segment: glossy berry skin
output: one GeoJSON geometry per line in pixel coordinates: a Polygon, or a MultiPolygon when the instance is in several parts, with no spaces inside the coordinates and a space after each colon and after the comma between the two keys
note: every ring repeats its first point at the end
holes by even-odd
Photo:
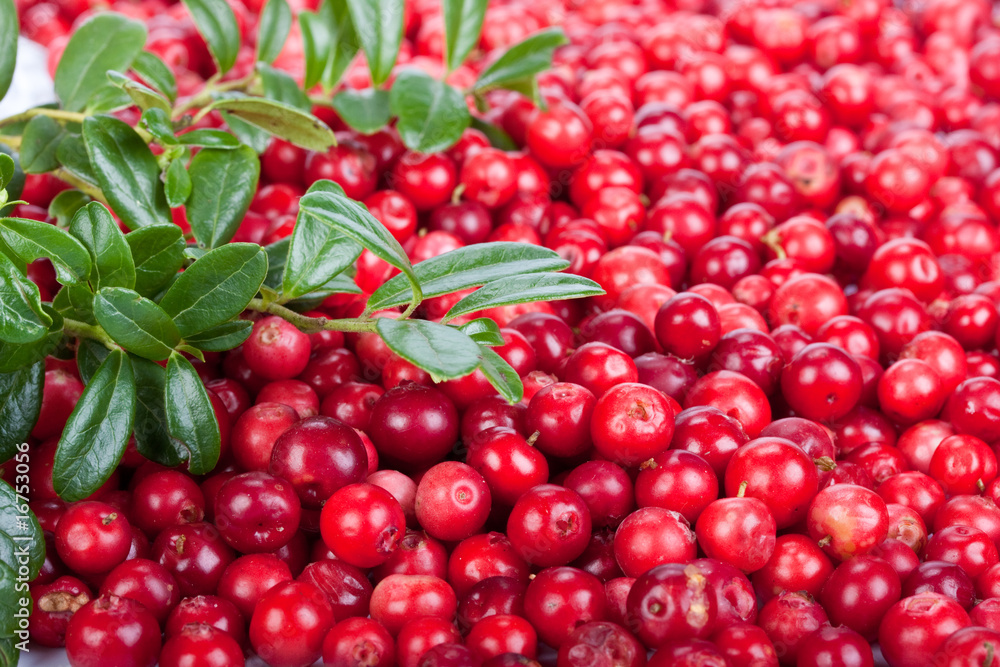
{"type": "Polygon", "coordinates": [[[618,384],[638,381],[638,372],[634,362],[625,352],[599,342],[592,342],[579,346],[566,361],[565,380],[585,387],[598,398],[612,387],[618,384]]]}
{"type": "Polygon", "coordinates": [[[652,462],[641,466],[635,481],[635,499],[639,507],[655,506],[678,512],[692,525],[708,505],[718,498],[719,482],[714,470],[703,457],[692,452],[681,450],[670,450],[655,457],[652,462]]]}
{"type": "Polygon", "coordinates": [[[797,353],[782,373],[781,380],[782,394],[788,403],[800,416],[817,421],[835,420],[846,415],[860,401],[862,386],[861,370],[854,358],[840,348],[826,343],[814,343],[807,346],[797,353]]]}
{"type": "Polygon", "coordinates": [[[632,512],[616,529],[614,541],[614,553],[617,563],[626,576],[638,577],[656,566],[667,563],[682,563],[692,560],[697,554],[695,535],[685,519],[676,512],[656,507],[645,507],[632,512]]]}
{"type": "Polygon", "coordinates": [[[849,628],[825,626],[818,629],[804,639],[798,653],[798,666],[815,665],[829,665],[839,667],[874,667],[875,663],[871,647],[863,637],[849,628]]]}
{"type": "Polygon", "coordinates": [[[104,596],[115,596],[132,599],[141,604],[154,616],[161,625],[165,623],[169,614],[181,599],[180,589],[173,575],[159,563],[143,558],[134,558],[119,565],[108,574],[101,586],[100,594],[104,596]]]}
{"type": "Polygon", "coordinates": [[[435,617],[413,618],[403,626],[396,638],[396,664],[400,667],[419,667],[420,659],[432,648],[441,644],[461,644],[462,638],[457,628],[449,621],[435,617]]]}
{"type": "Polygon", "coordinates": [[[732,665],[747,665],[747,667],[778,667],[778,658],[774,646],[768,636],[760,627],[746,623],[739,623],[717,630],[710,639],[713,643],[732,665]]]}
{"type": "Polygon", "coordinates": [[[707,638],[714,629],[717,611],[716,599],[704,575],[694,565],[666,564],[654,568],[637,579],[629,593],[626,605],[626,620],[641,641],[649,648],[658,647],[670,641],[693,638],[707,638]]]}
{"type": "Polygon", "coordinates": [[[357,567],[367,568],[379,565],[387,560],[405,534],[406,520],[399,502],[386,490],[375,485],[362,483],[347,486],[334,493],[323,508],[320,521],[321,533],[324,541],[337,557],[357,567]]]}
{"type": "Polygon", "coordinates": [[[60,520],[55,532],[55,543],[60,559],[75,572],[83,574],[93,574],[107,572],[127,558],[131,545],[132,529],[124,515],[111,506],[97,501],[86,501],[70,506],[60,520]]]}
{"type": "Polygon", "coordinates": [[[98,667],[111,664],[127,667],[151,667],[156,663],[161,647],[160,629],[153,615],[135,601],[115,596],[100,596],[76,612],[70,621],[66,633],[66,654],[70,664],[76,667],[98,667]]]}
{"type": "Polygon", "coordinates": [[[203,624],[187,625],[179,634],[167,639],[159,658],[160,667],[240,667],[245,664],[242,649],[234,639],[225,633],[211,626],[203,624]]]}
{"type": "Polygon", "coordinates": [[[721,335],[721,328],[717,310],[708,299],[700,295],[686,292],[675,296],[663,304],[657,313],[655,323],[655,331],[657,339],[665,351],[683,359],[695,359],[711,351],[718,342],[721,335]]]}
{"type": "Polygon", "coordinates": [[[793,443],[782,438],[766,437],[754,440],[736,451],[726,469],[724,483],[726,495],[732,497],[738,495],[745,483],[744,496],[760,499],[768,508],[778,528],[790,527],[803,518],[818,489],[818,474],[815,465],[808,455],[793,443]]]}
{"type": "Polygon", "coordinates": [[[250,618],[256,605],[264,594],[276,585],[293,579],[291,571],[285,563],[270,553],[244,555],[233,561],[226,569],[219,583],[218,592],[219,596],[232,602],[246,618],[250,618]]]}
{"type": "Polygon", "coordinates": [[[343,561],[324,559],[308,564],[295,579],[315,585],[326,595],[336,618],[368,615],[373,588],[365,573],[360,569],[343,561]]]}
{"type": "Polygon", "coordinates": [[[382,625],[392,634],[396,634],[409,619],[421,617],[432,617],[448,620],[452,619],[456,612],[458,603],[454,591],[445,580],[434,576],[420,575],[392,574],[383,579],[374,589],[371,599],[371,618],[382,625]]]}
{"type": "Polygon", "coordinates": [[[194,480],[179,471],[173,470],[161,470],[142,479],[133,491],[130,519],[131,524],[153,537],[167,526],[200,521],[204,518],[205,506],[204,497],[194,480]]]}
{"type": "Polygon", "coordinates": [[[593,392],[581,385],[568,382],[557,382],[541,389],[530,400],[525,418],[525,428],[530,433],[539,433],[534,444],[544,454],[559,457],[570,457],[584,453],[592,445],[591,432],[592,416],[597,400],[593,392]]]}
{"type": "Polygon", "coordinates": [[[33,603],[29,625],[31,639],[42,646],[53,647],[64,647],[67,626],[72,616],[93,598],[85,583],[71,576],[63,576],[50,583],[32,585],[31,594],[33,603]]]}
{"type": "Polygon", "coordinates": [[[215,524],[224,540],[232,547],[244,553],[257,553],[278,549],[289,542],[298,528],[301,516],[301,504],[291,484],[284,480],[266,473],[252,472],[233,477],[222,485],[215,500],[215,524]]]}
{"type": "Polygon", "coordinates": [[[334,616],[325,595],[313,585],[303,582],[285,582],[274,587],[263,596],[255,608],[249,624],[249,638],[254,651],[272,667],[306,667],[320,658],[324,638],[334,623],[334,616]]]}
{"type": "Polygon", "coordinates": [[[348,618],[337,623],[330,631],[324,640],[322,650],[323,664],[329,667],[359,667],[363,665],[370,667],[392,667],[395,663],[395,645],[392,637],[384,627],[369,618],[348,618]]]}
{"type": "Polygon", "coordinates": [[[591,435],[595,449],[602,457],[626,467],[634,466],[659,454],[669,447],[674,428],[674,414],[662,393],[650,387],[637,383],[624,383],[612,387],[597,401],[591,421],[591,435]]]}
{"type": "Polygon", "coordinates": [[[234,458],[242,470],[267,472],[276,440],[286,430],[299,421],[298,413],[290,406],[276,403],[259,403],[245,411],[234,424],[231,437],[231,447],[234,458]]]}
{"type": "Polygon", "coordinates": [[[251,335],[243,345],[243,353],[246,363],[253,372],[269,380],[291,379],[300,374],[308,364],[311,345],[308,335],[301,332],[292,324],[277,316],[270,316],[257,321],[254,325],[251,335]]]}
{"type": "Polygon", "coordinates": [[[931,458],[928,474],[941,485],[945,492],[952,495],[965,494],[976,494],[985,486],[989,485],[997,476],[997,461],[993,450],[981,440],[973,436],[956,434],[943,439],[931,458]]]}
{"type": "Polygon", "coordinates": [[[544,484],[533,488],[521,497],[514,506],[507,521],[507,535],[516,552],[527,562],[540,567],[548,567],[567,564],[582,554],[588,543],[592,527],[590,512],[581,496],[572,490],[550,484],[544,484]]]}
{"type": "Polygon", "coordinates": [[[237,608],[228,600],[215,596],[194,596],[184,598],[173,610],[167,620],[165,627],[165,635],[167,639],[178,634],[189,624],[201,624],[208,625],[221,631],[232,637],[241,645],[245,642],[246,637],[245,620],[237,608]]]}
{"type": "Polygon", "coordinates": [[[708,505],[698,518],[696,529],[699,545],[708,557],[726,562],[746,573],[756,571],[765,565],[773,554],[776,537],[776,524],[770,511],[762,501],[751,497],[722,498],[708,505]]]}
{"type": "Polygon", "coordinates": [[[958,603],[940,594],[927,592],[905,598],[890,608],[881,621],[879,631],[879,641],[884,658],[895,667],[916,667],[927,664],[927,657],[932,656],[951,635],[970,624],[969,616],[958,603]]]}
{"type": "Polygon", "coordinates": [[[859,486],[848,484],[836,484],[820,491],[809,506],[807,521],[810,538],[824,541],[823,549],[835,559],[844,560],[867,553],[883,541],[887,535],[889,524],[888,513],[884,501],[872,491],[859,486]]]}
{"type": "Polygon", "coordinates": [[[459,436],[459,417],[454,405],[440,390],[415,384],[402,384],[388,391],[377,400],[373,409],[368,434],[381,455],[410,466],[427,465],[442,459],[453,447],[459,436]]]}
{"type": "Polygon", "coordinates": [[[803,591],[815,597],[819,596],[823,586],[834,570],[834,566],[818,545],[807,536],[793,533],[778,537],[771,557],[764,567],[755,572],[752,577],[754,587],[760,597],[765,601],[785,591],[803,591]]]}
{"type": "Polygon", "coordinates": [[[363,481],[367,474],[368,460],[364,445],[354,429],[332,418],[317,416],[304,419],[286,431],[276,440],[269,466],[270,474],[287,480],[293,487],[305,509],[321,509],[326,500],[337,490],[347,485],[363,481]]]}
{"type": "Polygon", "coordinates": [[[466,462],[485,479],[494,502],[511,507],[522,494],[537,485],[549,480],[549,466],[546,457],[512,428],[497,426],[479,431],[469,449],[466,462]]]}
{"type": "Polygon", "coordinates": [[[529,584],[525,594],[524,603],[525,616],[537,630],[542,641],[558,649],[571,635],[575,628],[585,623],[604,620],[605,616],[606,600],[603,584],[592,574],[570,567],[556,567],[543,570],[529,584]]]}
{"type": "Polygon", "coordinates": [[[617,527],[635,506],[633,483],[628,473],[619,466],[607,461],[588,461],[570,471],[563,482],[564,486],[577,492],[584,500],[591,514],[592,524],[596,527],[617,527]]]}
{"type": "Polygon", "coordinates": [[[444,541],[459,541],[479,531],[488,518],[492,500],[490,490],[483,476],[470,466],[460,462],[448,461],[433,466],[422,476],[416,492],[415,509],[418,522],[431,536],[444,541]]]}
{"type": "Polygon", "coordinates": [[[182,594],[186,596],[214,594],[224,570],[235,557],[232,549],[221,537],[214,525],[205,523],[197,523],[167,528],[158,535],[152,546],[152,557],[174,574],[182,594]]]}
{"type": "Polygon", "coordinates": [[[813,632],[828,623],[828,618],[821,605],[806,594],[799,592],[785,592],[771,599],[762,607],[758,616],[757,623],[767,634],[776,647],[781,646],[786,650],[780,658],[784,664],[795,664],[799,650],[805,646],[805,639],[813,632]]]}
{"type": "Polygon", "coordinates": [[[861,555],[841,563],[827,580],[819,597],[833,625],[844,625],[870,641],[877,639],[879,624],[886,611],[900,599],[902,589],[899,576],[886,560],[870,555],[861,555]]]}
{"type": "Polygon", "coordinates": [[[879,380],[877,389],[880,407],[885,414],[895,421],[905,424],[911,424],[936,416],[941,408],[945,395],[940,377],[928,363],[919,359],[901,359],[889,367],[879,380]]]}
{"type": "Polygon", "coordinates": [[[725,414],[737,420],[747,436],[755,438],[771,419],[771,409],[767,397],[758,385],[744,375],[730,371],[722,370],[709,373],[695,382],[688,392],[683,403],[684,407],[705,406],[715,407],[725,414]]]}
{"type": "Polygon", "coordinates": [[[447,579],[458,595],[465,600],[476,585],[487,579],[497,577],[509,578],[518,583],[526,585],[530,575],[530,566],[515,550],[510,540],[503,533],[491,532],[478,534],[464,540],[454,547],[449,557],[447,569],[447,579]]]}

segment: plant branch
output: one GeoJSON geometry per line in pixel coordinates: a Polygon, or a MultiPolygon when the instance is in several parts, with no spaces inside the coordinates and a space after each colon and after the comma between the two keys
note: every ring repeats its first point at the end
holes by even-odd
{"type": "Polygon", "coordinates": [[[102,191],[76,176],[64,168],[60,167],[49,173],[57,178],[71,185],[95,200],[100,202],[107,206],[109,206],[107,201],[102,191]]]}
{"type": "Polygon", "coordinates": [[[324,330],[361,333],[375,331],[375,322],[371,320],[366,321],[355,319],[338,319],[316,318],[305,316],[277,303],[267,303],[262,299],[252,299],[246,309],[278,316],[291,323],[305,333],[316,333],[324,330]]]}
{"type": "MultiPolygon", "coordinates": [[[[214,77],[208,81],[202,90],[174,109],[170,119],[177,122],[188,112],[194,109],[209,106],[213,100],[212,93],[217,92],[225,92],[239,90],[244,90],[251,86],[257,78],[257,74],[255,70],[242,78],[219,83],[214,77]]],[[[205,113],[195,117],[200,119],[205,113]]]]}
{"type": "Polygon", "coordinates": [[[16,114],[0,121],[0,126],[14,124],[41,115],[48,116],[56,120],[81,123],[86,119],[87,115],[79,112],[71,112],[58,109],[38,108],[33,108],[19,114],[16,114]]]}
{"type": "Polygon", "coordinates": [[[15,150],[19,150],[22,142],[21,136],[12,136],[0,135],[0,143],[9,147],[15,150]]]}
{"type": "Polygon", "coordinates": [[[70,319],[64,319],[64,332],[68,335],[79,338],[88,338],[100,342],[106,347],[111,350],[121,349],[105,331],[102,327],[70,319]]]}

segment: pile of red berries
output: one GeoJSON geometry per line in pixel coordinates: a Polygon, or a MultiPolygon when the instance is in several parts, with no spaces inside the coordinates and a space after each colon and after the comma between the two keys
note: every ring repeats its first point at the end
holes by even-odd
{"type": "MultiPolygon", "coordinates": [[[[392,127],[365,136],[349,130],[328,108],[315,110],[338,132],[338,146],[320,155],[275,139],[262,157],[262,184],[236,239],[269,245],[290,235],[304,188],[320,178],[336,181],[391,231],[415,263],[475,242],[518,241],[552,248],[607,291],[597,299],[491,308],[506,343],[494,349],[522,376],[524,401],[508,405],[480,372],[441,383],[389,350],[378,334],[303,333],[278,316],[259,319],[243,347],[196,364],[216,408],[223,437],[222,462],[204,479],[147,461],[131,446],[119,470],[91,499],[67,506],[53,491],[51,472],[57,439],[83,388],[75,363],[48,358],[41,417],[31,436],[31,506],[50,540],[45,566],[32,587],[31,635],[39,645],[66,647],[71,665],[239,666],[251,651],[273,667],[304,667],[321,658],[330,667],[511,667],[523,665],[654,667],[870,666],[877,656],[891,667],[989,665],[1000,657],[1000,354],[1000,26],[987,0],[796,2],[777,0],[514,0],[489,7],[480,46],[486,55],[548,25],[562,24],[570,39],[541,80],[544,111],[516,92],[491,91],[484,119],[503,129],[522,150],[502,151],[474,128],[444,154],[408,153],[392,127]]],[[[149,48],[176,70],[182,95],[211,75],[211,59],[182,4],[117,1],[112,8],[149,21],[149,48]]],[[[409,1],[401,64],[439,71],[443,29],[438,0],[409,1]]],[[[83,0],[18,1],[24,33],[50,45],[54,67],[73,21],[92,8],[83,0]]],[[[17,215],[41,219],[60,184],[49,176],[29,176],[17,215]]],[[[357,262],[356,284],[370,294],[394,271],[366,250],[357,262]]],[[[357,317],[367,296],[336,295],[316,315],[357,317]]],[[[251,43],[260,3],[230,0],[251,43]]],[[[28,269],[47,299],[58,289],[48,261],[28,269]]],[[[277,65],[301,71],[301,36],[294,32],[277,65]]],[[[424,301],[419,315],[438,320],[463,294],[424,301]]],[[[451,73],[456,85],[474,77],[482,59],[451,73]]],[[[253,48],[247,45],[232,78],[253,67],[253,48]]],[[[366,70],[355,63],[346,85],[367,86],[366,70]]]]}

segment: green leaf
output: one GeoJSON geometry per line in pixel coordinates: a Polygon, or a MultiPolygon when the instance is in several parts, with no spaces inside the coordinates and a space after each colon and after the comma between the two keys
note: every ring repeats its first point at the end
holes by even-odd
{"type": "Polygon", "coordinates": [[[227,113],[223,110],[220,114],[231,132],[243,143],[251,147],[258,155],[264,152],[268,146],[271,140],[269,133],[254,126],[249,123],[227,113]]]}
{"type": "Polygon", "coordinates": [[[427,153],[439,152],[450,147],[458,140],[471,121],[467,104],[461,92],[448,84],[433,78],[420,70],[409,68],[398,73],[390,93],[390,111],[398,117],[397,129],[405,145],[412,150],[427,153]]]}
{"type": "Polygon", "coordinates": [[[447,69],[451,71],[459,67],[474,48],[478,45],[481,30],[489,0],[443,0],[443,7],[445,46],[444,61],[447,69]]]}
{"type": "Polygon", "coordinates": [[[224,0],[182,0],[194,19],[196,26],[206,42],[220,73],[224,74],[232,68],[236,61],[240,46],[240,35],[238,25],[233,11],[224,0]]]}
{"type": "Polygon", "coordinates": [[[40,410],[45,369],[44,362],[38,361],[33,364],[9,373],[0,373],[0,460],[5,461],[13,457],[18,443],[27,442],[28,437],[38,417],[40,410]]]}
{"type": "Polygon", "coordinates": [[[257,30],[258,40],[256,47],[256,58],[257,62],[273,63],[281,52],[284,46],[291,29],[293,19],[291,10],[286,0],[268,0],[261,11],[257,30]]]}
{"type": "Polygon", "coordinates": [[[135,356],[130,356],[136,384],[136,406],[133,432],[136,439],[137,450],[146,458],[165,466],[172,467],[179,465],[185,458],[186,454],[170,436],[166,411],[166,370],[154,362],[135,356]]]}
{"type": "Polygon", "coordinates": [[[109,116],[88,117],[83,123],[83,135],[91,161],[102,190],[115,212],[131,229],[171,221],[171,215],[159,176],[160,170],[157,161],[142,138],[127,123],[109,116]]]}
{"type": "Polygon", "coordinates": [[[168,205],[172,208],[177,208],[184,205],[191,193],[192,187],[192,182],[188,172],[184,165],[182,160],[173,160],[165,173],[164,185],[165,195],[168,205]]]}
{"type": "Polygon", "coordinates": [[[182,336],[187,337],[207,330],[233,318],[244,310],[246,306],[259,290],[267,271],[267,256],[258,245],[245,243],[232,243],[212,250],[185,270],[174,282],[160,301],[160,306],[173,318],[182,336]]]}
{"type": "Polygon", "coordinates": [[[77,366],[81,379],[88,384],[93,376],[110,353],[110,350],[102,344],[96,341],[87,339],[80,340],[77,352],[77,366]]]}
{"type": "Polygon", "coordinates": [[[388,79],[396,62],[403,33],[404,0],[346,0],[358,39],[366,54],[373,84],[378,87],[388,79]]]}
{"type": "Polygon", "coordinates": [[[343,120],[355,130],[367,134],[373,133],[386,126],[390,119],[389,92],[370,88],[362,90],[354,90],[346,89],[336,94],[332,101],[333,106],[343,120]]]}
{"type": "Polygon", "coordinates": [[[343,271],[357,259],[362,250],[362,246],[337,228],[302,210],[297,219],[292,236],[283,275],[281,292],[284,301],[291,300],[309,293],[321,287],[335,276],[343,271]]]}
{"type": "Polygon", "coordinates": [[[337,142],[331,129],[323,122],[311,115],[289,106],[270,100],[259,98],[242,97],[219,100],[212,105],[213,109],[224,111],[237,118],[257,128],[279,137],[303,148],[324,152],[337,142]]]}
{"type": "Polygon", "coordinates": [[[69,227],[73,217],[81,208],[92,201],[91,197],[78,190],[64,190],[58,194],[53,199],[49,206],[48,211],[49,216],[55,219],[57,227],[63,229],[69,227]]]}
{"type": "Polygon", "coordinates": [[[497,345],[504,345],[505,343],[499,327],[495,321],[489,318],[477,318],[459,327],[460,330],[479,344],[492,346],[497,345]]]}
{"type": "Polygon", "coordinates": [[[291,237],[287,237],[263,247],[268,260],[268,271],[265,277],[264,286],[271,288],[273,290],[279,290],[281,285],[286,264],[290,245],[291,237]]]}
{"type": "MultiPolygon", "coordinates": [[[[506,242],[493,242],[473,245],[451,251],[417,264],[414,269],[425,297],[438,296],[473,287],[477,287],[504,277],[561,271],[570,264],[553,251],[536,245],[506,242]]],[[[408,303],[412,298],[412,292],[404,276],[396,276],[385,283],[370,296],[367,308],[370,312],[408,303]]]]}
{"type": "Polygon", "coordinates": [[[0,667],[17,667],[21,653],[17,645],[19,641],[17,638],[4,638],[0,640],[0,667]]]}
{"type": "Polygon", "coordinates": [[[25,128],[20,149],[20,160],[21,166],[25,173],[34,174],[45,173],[56,169],[59,165],[56,155],[58,146],[65,135],[63,128],[57,121],[47,116],[35,116],[30,120],[25,128]]]}
{"type": "Polygon", "coordinates": [[[177,141],[180,145],[232,150],[239,148],[242,144],[235,136],[227,132],[221,130],[208,128],[189,131],[176,136],[177,141]]]}
{"type": "Polygon", "coordinates": [[[403,248],[382,224],[371,215],[362,205],[339,194],[325,191],[312,191],[300,199],[300,211],[304,211],[356,241],[378,257],[399,269],[410,278],[411,283],[416,282],[412,266],[403,248]]]}
{"type": "Polygon", "coordinates": [[[256,190],[259,176],[260,163],[254,151],[247,146],[235,150],[203,149],[192,160],[188,171],[191,181],[191,191],[186,203],[187,216],[194,234],[200,245],[211,248],[225,244],[232,238],[248,210],[256,190]]]}
{"type": "Polygon", "coordinates": [[[12,81],[16,60],[18,35],[19,31],[18,14],[13,0],[0,0],[0,100],[6,95],[12,81]]]}
{"type": "Polygon", "coordinates": [[[47,333],[51,320],[42,309],[38,287],[24,276],[5,254],[0,253],[0,340],[12,344],[24,344],[39,340],[47,333]]]}
{"type": "Polygon", "coordinates": [[[96,325],[96,319],[93,315],[93,294],[87,285],[69,285],[64,287],[58,292],[53,301],[53,307],[65,318],[81,321],[87,324],[96,325]]]}
{"type": "Polygon", "coordinates": [[[161,145],[168,146],[172,146],[179,143],[175,135],[173,127],[168,113],[161,109],[153,108],[145,111],[142,115],[141,120],[141,124],[161,145]]]}
{"type": "Polygon", "coordinates": [[[17,591],[18,577],[14,569],[17,563],[12,561],[10,565],[5,562],[0,562],[0,637],[15,637],[19,627],[18,613],[30,614],[32,606],[32,598],[27,588],[22,592],[17,591]]]}
{"type": "Polygon", "coordinates": [[[512,405],[521,401],[524,395],[523,384],[515,369],[508,364],[501,356],[488,347],[480,346],[481,360],[480,369],[484,375],[497,390],[500,395],[512,405]]]}
{"type": "Polygon", "coordinates": [[[106,208],[98,202],[91,202],[77,211],[70,226],[70,233],[86,247],[92,260],[92,270],[89,277],[95,289],[110,287],[121,287],[131,289],[135,286],[136,272],[132,253],[125,236],[121,231],[106,208]]]}
{"type": "Polygon", "coordinates": [[[126,71],[144,46],[147,32],[144,25],[121,14],[108,12],[94,15],[77,28],[60,59],[54,78],[55,91],[64,109],[71,111],[84,110],[94,91],[106,84],[105,73],[109,70],[126,71]]]}
{"type": "Polygon", "coordinates": [[[314,182],[307,190],[307,194],[315,192],[326,192],[346,198],[346,193],[341,185],[328,179],[321,179],[314,182]]]}
{"type": "Polygon", "coordinates": [[[29,579],[36,577],[45,559],[45,545],[43,533],[34,514],[30,512],[24,499],[18,496],[12,488],[5,482],[0,481],[0,531],[15,539],[16,543],[27,548],[29,559],[29,579]]]}
{"type": "Polygon", "coordinates": [[[265,63],[258,63],[257,70],[261,77],[264,94],[267,98],[298,109],[307,114],[311,112],[312,104],[307,96],[290,75],[265,63]]]}
{"type": "Polygon", "coordinates": [[[173,224],[156,225],[139,229],[129,233],[125,237],[131,251],[135,266],[135,291],[147,297],[152,297],[172,279],[183,265],[185,244],[181,230],[173,224]]]}
{"type": "Polygon", "coordinates": [[[454,328],[424,320],[399,320],[387,318],[379,318],[376,323],[376,329],[391,350],[413,364],[427,371],[436,380],[448,379],[462,377],[474,371],[480,365],[480,347],[468,336],[459,330],[454,328]]]}
{"type": "Polygon", "coordinates": [[[210,399],[196,371],[188,360],[175,351],[169,358],[166,375],[167,416],[170,435],[187,451],[188,469],[194,475],[206,474],[214,468],[220,456],[220,431],[210,399]]]}
{"type": "Polygon", "coordinates": [[[451,308],[444,318],[449,320],[460,315],[479,311],[489,308],[522,303],[580,298],[605,294],[602,288],[595,282],[584,277],[568,274],[547,274],[543,275],[519,275],[500,279],[487,284],[461,300],[451,308]]]}
{"type": "Polygon", "coordinates": [[[298,16],[301,29],[305,64],[304,81],[304,86],[307,90],[319,83],[326,67],[328,56],[331,52],[329,32],[318,12],[301,11],[298,16]]]}
{"type": "Polygon", "coordinates": [[[169,357],[173,348],[179,344],[181,339],[179,331],[171,318],[160,306],[130,289],[113,287],[100,290],[95,296],[94,305],[94,313],[99,323],[112,338],[117,343],[131,353],[156,361],[163,360],[169,357]]]}
{"type": "Polygon", "coordinates": [[[507,151],[516,151],[520,148],[512,138],[503,130],[497,126],[476,117],[472,117],[471,126],[480,131],[486,136],[492,146],[507,151]]]}
{"type": "Polygon", "coordinates": [[[123,350],[114,350],[108,355],[88,384],[68,420],[56,452],[53,468],[53,487],[62,499],[72,502],[82,500],[93,493],[110,477],[123,455],[132,430],[136,398],[134,376],[131,365],[123,350]]]}
{"type": "Polygon", "coordinates": [[[522,91],[524,81],[551,67],[552,58],[556,47],[569,43],[561,28],[550,28],[533,34],[521,42],[512,46],[495,61],[480,73],[474,87],[474,91],[481,92],[496,88],[506,88],[514,84],[520,84],[522,91]]]}
{"type": "Polygon", "coordinates": [[[38,340],[27,344],[12,344],[0,342],[0,373],[11,373],[32,365],[44,359],[47,355],[52,354],[63,340],[64,318],[53,306],[43,303],[42,310],[51,320],[47,334],[38,340]]]}
{"type": "Polygon", "coordinates": [[[99,183],[82,137],[75,134],[69,134],[64,137],[57,150],[57,158],[62,167],[81,180],[95,188],[99,187],[99,183]]]}
{"type": "Polygon", "coordinates": [[[88,279],[91,268],[91,258],[86,248],[67,232],[47,223],[19,218],[0,218],[0,237],[24,262],[31,262],[40,258],[49,258],[55,267],[57,280],[62,284],[77,284],[88,279]]]}
{"type": "Polygon", "coordinates": [[[85,115],[109,114],[124,109],[133,105],[133,101],[125,91],[112,83],[105,83],[96,89],[88,99],[84,111],[85,115]]]}
{"type": "Polygon", "coordinates": [[[326,0],[320,8],[320,15],[325,23],[330,46],[321,79],[324,90],[329,92],[336,88],[347,68],[354,59],[361,48],[346,1],[326,0]]]}
{"type": "Polygon", "coordinates": [[[145,111],[154,108],[167,112],[171,111],[171,104],[163,95],[142,83],[138,82],[115,70],[108,70],[107,75],[112,84],[119,88],[138,106],[145,111]]]}
{"type": "Polygon", "coordinates": [[[177,90],[175,77],[167,65],[157,56],[147,51],[141,51],[132,62],[132,69],[144,82],[164,95],[171,103],[176,100],[177,90]]]}
{"type": "Polygon", "coordinates": [[[252,330],[253,323],[246,320],[235,320],[229,322],[225,322],[200,333],[189,337],[185,339],[187,343],[198,349],[210,352],[220,352],[232,349],[243,343],[249,336],[252,330]]]}
{"type": "Polygon", "coordinates": [[[0,153],[0,188],[5,188],[13,179],[17,170],[17,166],[13,158],[9,155],[5,153],[0,153]]]}

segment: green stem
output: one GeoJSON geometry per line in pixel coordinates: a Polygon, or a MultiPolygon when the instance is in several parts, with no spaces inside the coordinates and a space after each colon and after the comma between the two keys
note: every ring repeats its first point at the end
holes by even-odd
{"type": "Polygon", "coordinates": [[[71,336],[79,338],[87,338],[98,341],[111,350],[121,349],[107,333],[100,326],[92,325],[72,319],[64,319],[64,333],[71,336]]]}
{"type": "Polygon", "coordinates": [[[375,322],[355,319],[336,319],[316,318],[305,316],[277,303],[267,303],[262,299],[252,299],[246,309],[278,316],[294,325],[305,333],[316,333],[324,330],[361,333],[375,331],[375,322]]]}
{"type": "Polygon", "coordinates": [[[19,114],[16,114],[0,121],[0,126],[17,123],[41,115],[48,116],[54,119],[69,122],[73,122],[82,123],[87,117],[87,115],[79,112],[71,112],[58,109],[38,108],[33,108],[19,114]]]}
{"type": "Polygon", "coordinates": [[[108,206],[108,203],[102,191],[86,182],[68,171],[64,168],[60,167],[50,172],[53,176],[71,185],[92,198],[108,206]]]}
{"type": "MultiPolygon", "coordinates": [[[[247,89],[254,83],[257,77],[256,71],[252,71],[244,78],[218,83],[216,77],[209,79],[202,91],[193,96],[174,110],[171,117],[172,121],[178,121],[188,112],[197,108],[203,108],[212,103],[212,92],[224,92],[247,89]]],[[[207,112],[202,109],[203,113],[195,117],[199,120],[207,112]]],[[[189,124],[194,124],[195,120],[189,124]]]]}
{"type": "Polygon", "coordinates": [[[15,150],[19,150],[22,142],[21,136],[8,136],[0,135],[0,143],[9,147],[15,150]]]}

